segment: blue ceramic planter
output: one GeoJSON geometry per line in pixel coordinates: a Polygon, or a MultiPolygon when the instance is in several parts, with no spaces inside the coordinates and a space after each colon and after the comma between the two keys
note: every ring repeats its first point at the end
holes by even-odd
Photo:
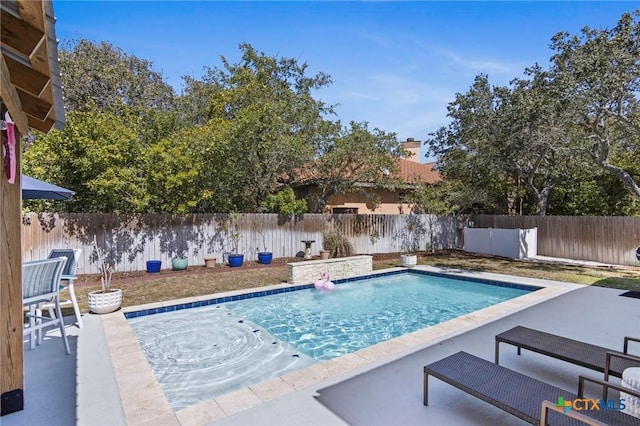
{"type": "Polygon", "coordinates": [[[161,261],[159,260],[150,260],[146,262],[146,269],[148,273],[159,273],[161,268],[161,261]]]}
{"type": "Polygon", "coordinates": [[[258,252],[258,262],[262,264],[270,264],[272,261],[272,253],[270,252],[258,252]]]}
{"type": "Polygon", "coordinates": [[[230,267],[238,267],[242,266],[243,262],[244,256],[243,254],[229,254],[228,257],[228,262],[230,267]]]}

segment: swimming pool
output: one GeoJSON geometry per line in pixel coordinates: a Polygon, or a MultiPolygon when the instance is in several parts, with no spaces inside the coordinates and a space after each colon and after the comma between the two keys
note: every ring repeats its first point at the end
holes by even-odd
{"type": "Polygon", "coordinates": [[[174,410],[184,408],[321,361],[334,358],[501,302],[527,293],[537,288],[479,280],[453,279],[442,275],[411,272],[381,274],[367,279],[337,281],[338,285],[333,293],[319,291],[310,286],[288,287],[275,294],[263,292],[198,302],[193,306],[178,305],[164,308],[164,313],[153,315],[158,310],[128,313],[127,317],[157,378],[174,410]]]}

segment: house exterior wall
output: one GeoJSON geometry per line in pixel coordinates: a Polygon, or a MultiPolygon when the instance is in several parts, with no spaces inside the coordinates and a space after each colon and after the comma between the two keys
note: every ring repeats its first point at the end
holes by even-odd
{"type": "MultiPolygon", "coordinates": [[[[324,213],[335,213],[333,209],[358,209],[351,213],[364,214],[409,214],[412,208],[412,204],[402,203],[400,201],[402,192],[373,188],[368,188],[367,191],[376,195],[380,202],[378,206],[367,200],[362,194],[356,193],[352,193],[340,194],[330,197],[324,213]]],[[[319,193],[318,187],[311,187],[307,189],[308,196],[307,200],[313,200],[319,193]]],[[[310,211],[315,211],[315,205],[308,201],[310,211]]],[[[336,211],[343,213],[343,210],[336,211]]]]}
{"type": "Polygon", "coordinates": [[[373,203],[367,201],[362,194],[355,193],[341,194],[334,196],[329,199],[329,206],[331,209],[336,208],[357,208],[357,214],[406,214],[410,213],[412,205],[400,202],[401,194],[398,192],[371,188],[370,192],[376,195],[380,201],[379,206],[374,206],[373,203]]]}

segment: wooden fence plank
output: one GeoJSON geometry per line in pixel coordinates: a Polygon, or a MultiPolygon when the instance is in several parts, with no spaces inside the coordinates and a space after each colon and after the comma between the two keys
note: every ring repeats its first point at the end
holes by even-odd
{"type": "MultiPolygon", "coordinates": [[[[275,214],[233,215],[230,223],[228,215],[195,215],[191,216],[157,215],[120,216],[108,214],[45,214],[26,213],[23,225],[23,243],[25,260],[45,258],[53,247],[79,248],[83,250],[79,265],[79,273],[99,273],[93,250],[93,239],[94,235],[106,258],[115,263],[118,271],[146,270],[146,260],[161,260],[163,268],[170,268],[172,258],[183,248],[190,265],[202,265],[204,256],[213,255],[222,263],[223,253],[231,250],[231,242],[225,230],[226,225],[236,226],[241,235],[238,249],[244,253],[247,260],[257,260],[257,248],[263,249],[263,236],[269,250],[273,252],[275,257],[293,257],[303,252],[304,248],[303,240],[313,240],[312,253],[317,256],[323,244],[323,233],[333,228],[340,229],[354,245],[356,253],[370,254],[395,252],[400,250],[402,245],[399,241],[406,219],[406,215],[333,215],[311,214],[286,217],[275,214]]],[[[434,227],[440,235],[439,240],[442,248],[457,247],[459,242],[454,226],[450,227],[434,227]]],[[[428,245],[425,235],[420,236],[420,249],[424,250],[428,245]]],[[[421,223],[429,223],[429,218],[420,217],[421,223]]]]}
{"type": "MultiPolygon", "coordinates": [[[[116,261],[118,271],[145,270],[147,260],[161,259],[163,268],[171,268],[171,259],[181,247],[185,247],[189,265],[202,265],[204,256],[213,255],[222,263],[223,253],[231,250],[230,241],[223,229],[229,218],[224,214],[183,216],[157,215],[142,215],[130,217],[102,214],[46,214],[25,213],[23,220],[23,260],[33,260],[46,257],[51,249],[57,247],[81,248],[83,252],[79,265],[79,273],[97,273],[92,245],[93,235],[97,236],[100,246],[116,261]]],[[[263,238],[275,258],[292,257],[304,250],[303,239],[316,240],[311,249],[314,255],[318,255],[323,243],[323,233],[334,228],[340,229],[351,242],[358,254],[403,252],[403,239],[409,215],[333,215],[311,214],[287,217],[271,214],[246,214],[232,216],[241,234],[239,247],[247,260],[257,260],[257,248],[264,250],[263,238]]],[[[640,244],[640,217],[537,217],[474,215],[468,221],[477,227],[512,228],[538,228],[538,254],[552,257],[569,258],[638,266],[634,251],[640,244]]],[[[419,250],[428,249],[432,228],[436,248],[459,248],[462,243],[461,229],[464,223],[449,217],[442,218],[419,215],[419,250]]]]}
{"type": "Polygon", "coordinates": [[[639,261],[635,257],[635,249],[640,246],[640,217],[618,217],[546,216],[542,217],[532,216],[524,217],[510,216],[475,215],[470,220],[475,227],[514,228],[538,228],[538,255],[554,257],[594,261],[606,263],[634,266],[640,265],[639,261]]]}

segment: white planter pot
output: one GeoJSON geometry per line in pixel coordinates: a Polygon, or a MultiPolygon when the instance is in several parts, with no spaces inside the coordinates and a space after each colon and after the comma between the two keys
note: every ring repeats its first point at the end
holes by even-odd
{"type": "Polygon", "coordinates": [[[112,312],[116,310],[121,306],[122,298],[122,291],[119,289],[113,289],[106,293],[99,291],[88,292],[88,302],[90,311],[99,314],[103,314],[112,312]]]}
{"type": "Polygon", "coordinates": [[[401,255],[401,260],[403,268],[404,267],[411,268],[417,265],[417,255],[401,255]]]}

